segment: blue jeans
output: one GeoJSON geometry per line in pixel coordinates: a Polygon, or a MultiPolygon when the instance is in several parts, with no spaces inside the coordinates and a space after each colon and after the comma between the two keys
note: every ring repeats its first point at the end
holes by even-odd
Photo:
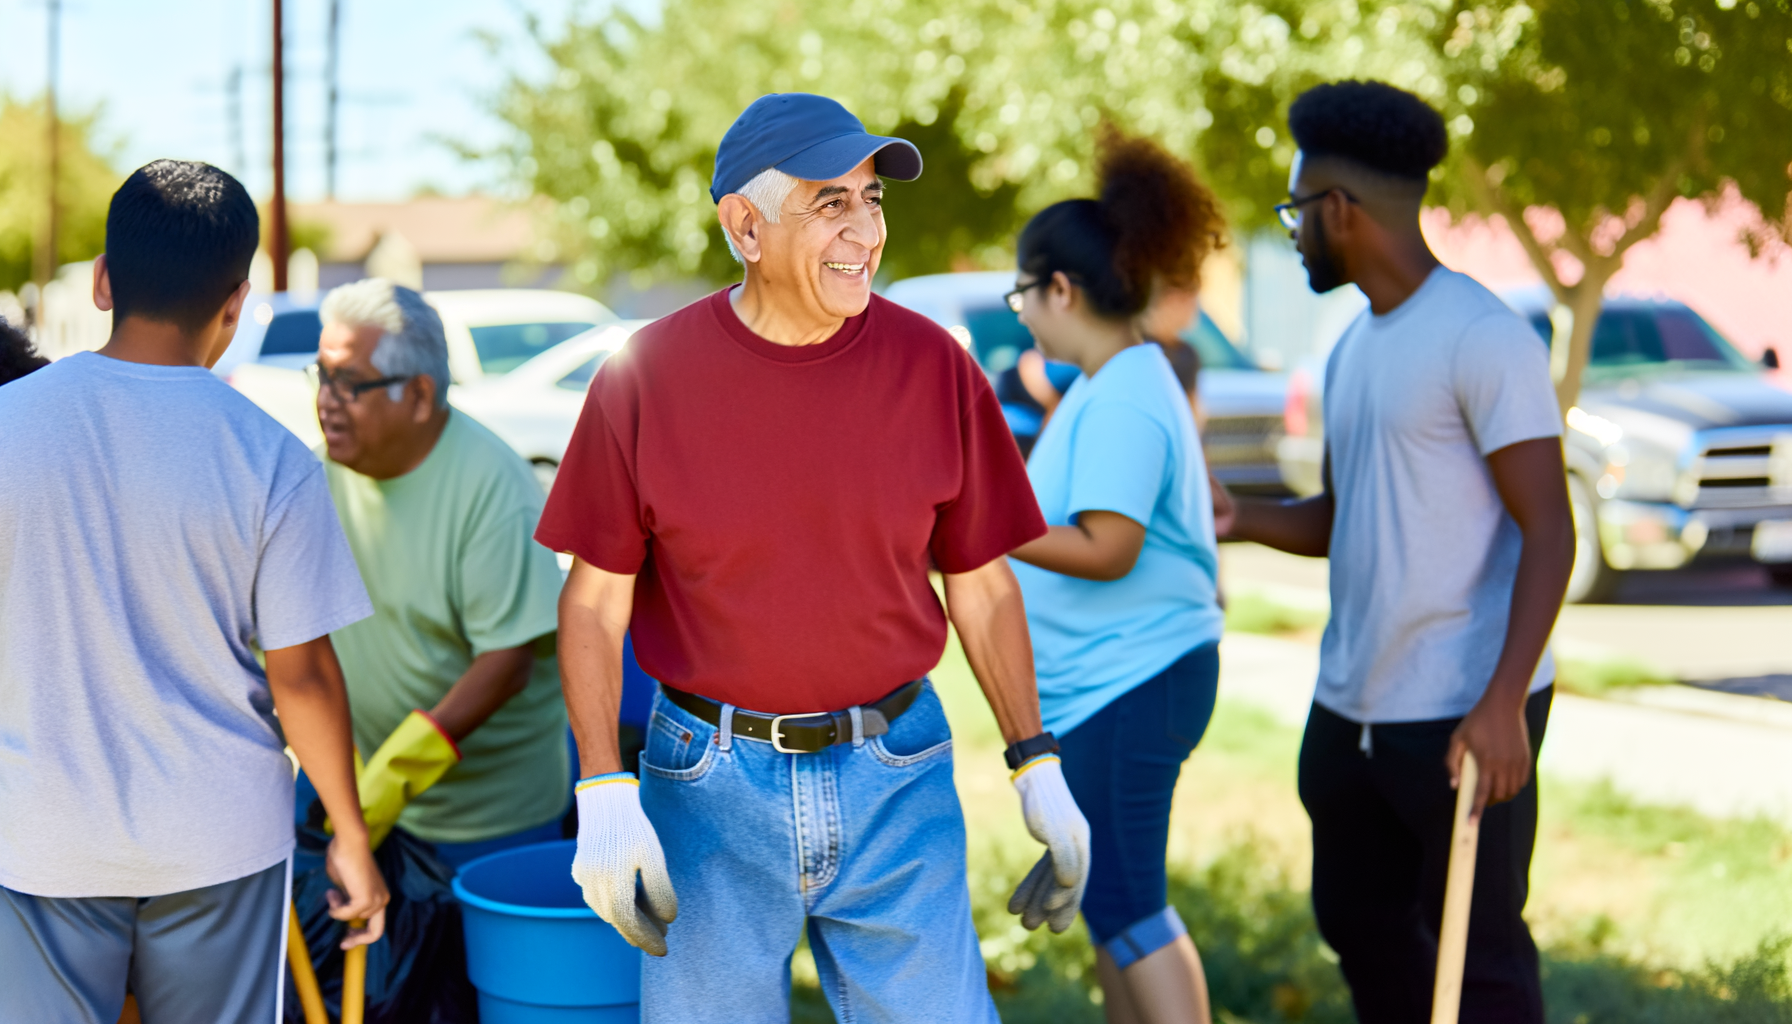
{"type": "MultiPolygon", "coordinates": [[[[1094,942],[1105,945],[1134,926],[1164,912],[1167,905],[1166,851],[1172,798],[1182,764],[1201,739],[1214,710],[1219,665],[1217,642],[1190,651],[1158,675],[1127,692],[1059,739],[1064,773],[1073,796],[1092,828],[1091,874],[1081,907],[1094,942]]],[[[1168,931],[1148,925],[1146,944],[1163,944],[1168,931]]]]}
{"type": "Polygon", "coordinates": [[[643,958],[642,1022],[788,1023],[791,957],[806,927],[826,998],[840,1022],[967,1022],[994,1024],[997,1020],[971,916],[963,819],[954,787],[949,725],[930,683],[885,735],[806,754],[778,754],[768,743],[733,736],[728,724],[733,708],[723,708],[723,728],[713,727],[657,695],[641,762],[641,803],[660,837],[680,906],[668,933],[668,956],[643,958]]]}

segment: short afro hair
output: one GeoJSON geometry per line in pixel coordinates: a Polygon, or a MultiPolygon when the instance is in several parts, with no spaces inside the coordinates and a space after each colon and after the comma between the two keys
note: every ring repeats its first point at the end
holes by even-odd
{"type": "Polygon", "coordinates": [[[1293,103],[1288,118],[1291,133],[1299,149],[1310,157],[1337,157],[1385,174],[1415,181],[1425,181],[1429,171],[1443,160],[1449,144],[1442,115],[1417,96],[1383,82],[1349,80],[1318,85],[1302,93],[1293,103]]]}

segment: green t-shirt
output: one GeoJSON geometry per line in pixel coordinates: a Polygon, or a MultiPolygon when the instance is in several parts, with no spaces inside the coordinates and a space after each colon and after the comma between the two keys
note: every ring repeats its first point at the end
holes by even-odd
{"type": "Polygon", "coordinates": [[[369,757],[412,710],[433,708],[480,654],[535,643],[536,659],[527,687],[459,743],[463,759],[406,809],[398,824],[427,841],[460,843],[485,840],[542,824],[564,814],[569,798],[566,720],[555,654],[558,597],[562,579],[553,554],[531,539],[545,499],[528,464],[492,432],[463,413],[453,411],[435,447],[416,469],[396,479],[377,481],[324,458],[330,491],[376,613],[331,635],[347,681],[356,745],[369,757]]]}

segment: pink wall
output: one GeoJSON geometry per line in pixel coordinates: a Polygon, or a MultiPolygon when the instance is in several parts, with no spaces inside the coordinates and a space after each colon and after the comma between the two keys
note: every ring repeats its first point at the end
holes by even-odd
{"type": "MultiPolygon", "coordinates": [[[[1765,345],[1774,344],[1785,361],[1792,362],[1792,249],[1783,246],[1754,260],[1737,238],[1744,227],[1759,220],[1754,206],[1732,197],[1713,216],[1699,203],[1678,199],[1664,216],[1660,233],[1628,251],[1624,267],[1607,288],[1610,294],[1660,294],[1683,301],[1698,311],[1748,355],[1758,356],[1765,345]]],[[[1426,210],[1423,221],[1428,241],[1445,265],[1471,275],[1493,288],[1541,283],[1519,243],[1501,219],[1468,218],[1453,226],[1446,210],[1426,210]]]]}

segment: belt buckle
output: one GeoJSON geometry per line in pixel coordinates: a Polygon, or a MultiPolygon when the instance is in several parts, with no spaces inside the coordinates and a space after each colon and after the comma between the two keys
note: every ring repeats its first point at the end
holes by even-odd
{"type": "Polygon", "coordinates": [[[786,720],[791,719],[813,717],[832,717],[823,711],[822,713],[813,713],[778,715],[773,717],[769,729],[769,741],[776,752],[787,754],[803,754],[811,752],[784,747],[781,742],[780,724],[786,720]]]}

